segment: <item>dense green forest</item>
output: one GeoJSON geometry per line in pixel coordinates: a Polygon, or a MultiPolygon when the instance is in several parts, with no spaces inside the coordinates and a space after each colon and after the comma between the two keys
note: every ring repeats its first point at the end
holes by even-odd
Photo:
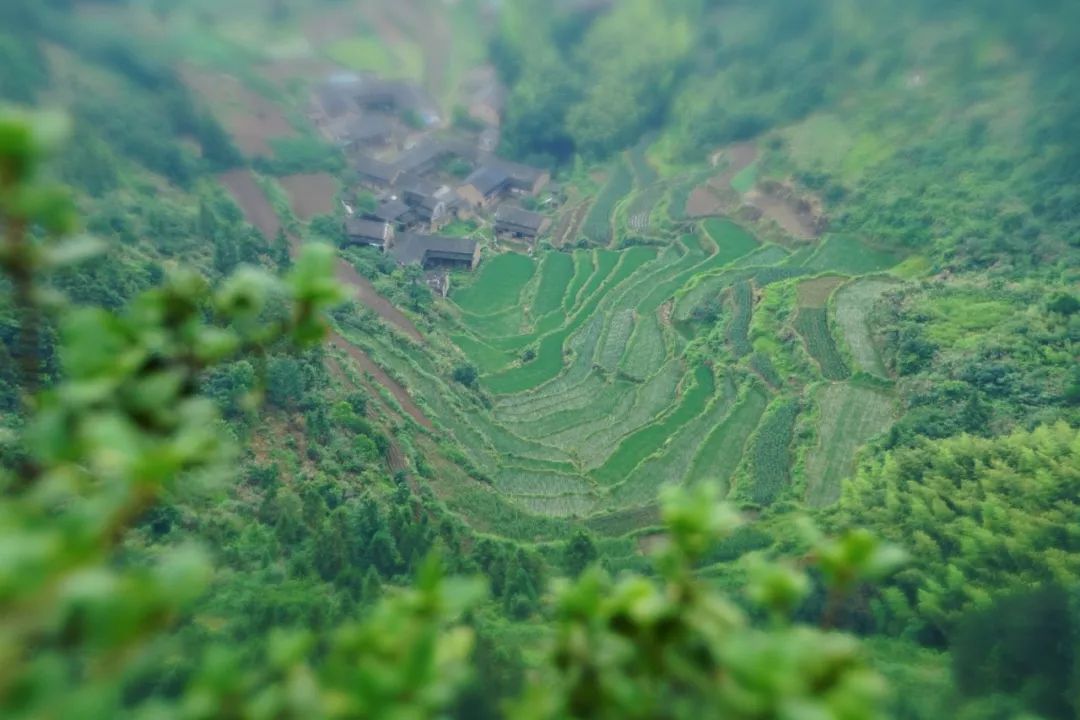
{"type": "MultiPolygon", "coordinates": [[[[1080,78],[1080,5],[1071,2],[778,0],[581,1],[125,0],[7,0],[0,4],[0,709],[3,717],[920,718],[1076,718],[1080,713],[1080,78]],[[532,244],[501,234],[483,212],[460,215],[439,231],[480,247],[476,269],[432,270],[347,242],[345,215],[380,202],[358,172],[353,148],[333,140],[316,101],[330,80],[355,73],[413,82],[441,111],[434,128],[413,110],[401,119],[402,148],[495,135],[498,155],[551,172],[549,188],[509,199],[548,222],[532,244]]],[[[471,176],[471,161],[452,160],[433,170],[441,180],[471,176]]]]}

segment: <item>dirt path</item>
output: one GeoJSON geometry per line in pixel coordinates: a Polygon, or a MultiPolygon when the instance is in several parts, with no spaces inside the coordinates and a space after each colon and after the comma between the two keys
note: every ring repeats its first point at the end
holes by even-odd
{"type": "Polygon", "coordinates": [[[378,293],[370,281],[361,275],[346,260],[339,260],[336,269],[336,275],[338,280],[355,289],[357,298],[361,303],[375,311],[379,316],[417,342],[423,342],[423,338],[419,331],[409,318],[378,293]]]}
{"type": "Polygon", "coordinates": [[[405,389],[395,380],[391,377],[364,352],[339,335],[335,334],[331,337],[331,343],[345,352],[365,373],[369,374],[381,385],[390,391],[406,413],[422,426],[427,429],[432,429],[432,423],[415,404],[405,389]]]}

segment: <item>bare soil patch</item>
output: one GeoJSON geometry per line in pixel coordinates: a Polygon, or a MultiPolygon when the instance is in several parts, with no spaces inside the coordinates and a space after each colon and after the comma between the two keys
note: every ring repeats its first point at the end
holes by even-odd
{"type": "Polygon", "coordinates": [[[773,221],[787,233],[795,238],[807,240],[819,238],[825,227],[826,221],[815,203],[808,199],[799,197],[789,188],[778,183],[769,183],[764,186],[750,191],[745,197],[746,203],[761,211],[763,217],[773,221]]]}
{"type": "Polygon", "coordinates": [[[296,135],[295,131],[277,106],[265,98],[245,87],[238,78],[224,73],[212,73],[186,66],[181,69],[181,75],[186,85],[205,100],[218,119],[225,127],[243,153],[249,156],[265,156],[273,154],[269,139],[296,135]]]}
{"type": "Polygon", "coordinates": [[[815,308],[825,307],[833,291],[848,279],[842,276],[825,276],[804,281],[798,285],[797,290],[798,303],[800,307],[815,308]]]}
{"type": "Polygon", "coordinates": [[[723,172],[710,180],[709,184],[717,188],[722,189],[730,187],[731,180],[739,173],[754,162],[758,157],[758,151],[756,143],[752,141],[748,141],[730,146],[713,156],[712,160],[714,165],[722,160],[726,160],[727,164],[723,172]]]}
{"type": "Polygon", "coordinates": [[[688,218],[694,219],[719,215],[723,214],[725,205],[715,193],[712,188],[711,183],[707,183],[694,189],[689,196],[686,204],[685,213],[688,218]]]}
{"type": "Polygon", "coordinates": [[[260,230],[267,239],[271,240],[276,237],[282,226],[276,212],[257,183],[254,176],[250,170],[237,170],[217,176],[219,181],[226,186],[240,207],[248,221],[260,230]]]}
{"type": "Polygon", "coordinates": [[[281,184],[289,195],[291,208],[298,218],[305,221],[316,215],[332,213],[334,207],[334,203],[338,188],[336,180],[330,175],[326,173],[292,175],[281,179],[281,184]]]}

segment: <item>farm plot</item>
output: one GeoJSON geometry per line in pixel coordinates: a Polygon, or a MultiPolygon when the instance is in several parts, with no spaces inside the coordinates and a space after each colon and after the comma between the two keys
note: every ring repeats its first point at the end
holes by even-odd
{"type": "Polygon", "coordinates": [[[626,437],[607,461],[592,474],[598,482],[610,486],[626,479],[638,464],[658,449],[680,428],[703,411],[716,390],[712,369],[701,364],[693,373],[693,382],[683,393],[678,405],[666,416],[626,437]]]}
{"type": "Polygon", "coordinates": [[[511,467],[498,471],[494,478],[494,486],[501,491],[512,495],[555,496],[571,494],[587,495],[593,492],[592,486],[582,477],[550,472],[542,472],[511,467]]]}
{"type": "Polygon", "coordinates": [[[754,299],[752,286],[749,281],[744,280],[735,284],[731,290],[729,299],[731,306],[730,319],[725,333],[727,341],[735,357],[743,357],[751,352],[752,348],[748,335],[752,315],[754,299]]]}
{"type": "Polygon", "coordinates": [[[576,411],[587,407],[594,402],[595,398],[609,386],[608,381],[596,374],[591,373],[581,381],[558,392],[543,395],[517,396],[520,400],[515,403],[496,404],[493,410],[494,418],[512,428],[521,428],[518,432],[524,436],[530,436],[534,427],[538,427],[547,422],[547,417],[567,411],[576,411]]]}
{"type": "Polygon", "coordinates": [[[832,275],[827,275],[800,282],[797,288],[797,299],[800,307],[815,308],[823,308],[827,306],[829,297],[832,295],[833,291],[845,282],[846,278],[842,276],[832,275]]]}
{"type": "Polygon", "coordinates": [[[567,445],[566,438],[560,435],[582,432],[581,428],[596,422],[608,422],[612,416],[617,415],[614,411],[621,404],[632,402],[635,385],[626,381],[622,381],[599,387],[592,386],[597,392],[589,396],[579,396],[574,404],[559,410],[513,426],[520,428],[521,435],[563,447],[567,445]]]}
{"type": "Polygon", "coordinates": [[[653,210],[662,200],[666,192],[666,186],[658,183],[637,193],[631,201],[626,212],[626,228],[636,234],[646,233],[649,229],[653,210]]]}
{"type": "Polygon", "coordinates": [[[494,406],[497,412],[503,412],[509,409],[514,412],[524,412],[527,408],[546,405],[553,399],[557,402],[568,393],[572,393],[590,376],[592,369],[592,362],[603,326],[603,318],[599,315],[594,315],[576,335],[567,343],[572,359],[564,372],[553,380],[529,392],[497,400],[494,406]]]}
{"type": "Polygon", "coordinates": [[[826,271],[830,270],[855,275],[884,271],[894,266],[900,261],[900,257],[893,253],[872,248],[852,236],[846,235],[830,235],[822,242],[817,251],[804,265],[813,271],[826,271]]]}
{"type": "Polygon", "coordinates": [[[752,501],[762,505],[770,505],[790,485],[790,450],[795,422],[799,412],[799,400],[783,398],[773,402],[752,440],[749,456],[749,485],[742,494],[752,501]]]}
{"type": "Polygon", "coordinates": [[[568,287],[575,273],[575,265],[574,258],[569,254],[558,252],[547,253],[541,264],[540,271],[540,280],[530,307],[530,315],[535,319],[560,309],[567,292],[568,287]]]}
{"type": "Polygon", "coordinates": [[[597,504],[596,496],[575,494],[569,494],[558,496],[542,496],[514,495],[508,496],[511,502],[521,507],[528,512],[533,514],[554,517],[584,517],[590,514],[597,504]]]}
{"type": "Polygon", "coordinates": [[[726,494],[731,479],[742,458],[747,441],[758,426],[768,404],[769,395],[755,383],[747,391],[726,418],[715,427],[702,444],[686,479],[692,483],[708,479],[722,484],[726,494]]]}
{"type": "Polygon", "coordinates": [[[809,451],[805,466],[806,481],[805,500],[810,506],[823,507],[838,501],[843,481],[853,473],[856,451],[868,441],[889,428],[896,410],[893,398],[886,392],[849,383],[836,383],[823,386],[815,395],[819,415],[816,445],[809,451]]]}
{"type": "Polygon", "coordinates": [[[734,390],[729,380],[724,382],[722,391],[703,412],[685,425],[674,435],[667,438],[661,450],[638,465],[622,483],[611,489],[611,500],[617,506],[628,506],[645,504],[654,501],[662,485],[682,482],[688,475],[697,453],[709,434],[727,414],[734,398],[734,390]]]}
{"type": "Polygon", "coordinates": [[[804,340],[807,350],[820,367],[823,376],[830,380],[843,380],[850,376],[850,372],[838,351],[828,325],[827,310],[823,307],[801,307],[794,322],[794,327],[804,340]]]}
{"type": "Polygon", "coordinates": [[[740,226],[728,220],[710,219],[704,222],[703,226],[705,231],[716,244],[720,255],[728,262],[730,262],[747,255],[758,247],[758,243],[755,237],[740,226]]]}
{"type": "Polygon", "coordinates": [[[490,314],[478,315],[462,312],[461,321],[466,328],[479,337],[484,338],[510,336],[520,332],[524,321],[522,306],[515,304],[502,310],[490,314]]]}
{"type": "Polygon", "coordinates": [[[620,200],[631,192],[633,185],[633,178],[625,162],[621,158],[615,165],[607,182],[596,199],[586,219],[581,231],[582,235],[591,243],[599,245],[609,245],[612,238],[612,220],[615,209],[620,200]]]}
{"type": "Polygon", "coordinates": [[[593,251],[583,250],[575,250],[572,254],[574,269],[572,277],[565,291],[562,304],[563,311],[569,312],[575,306],[578,296],[595,270],[595,257],[593,251]]]}
{"type": "Polygon", "coordinates": [[[515,253],[502,253],[483,264],[473,283],[452,293],[451,300],[464,311],[476,315],[488,314],[519,303],[520,294],[536,270],[536,264],[531,258],[515,253]]]}
{"type": "MultiPolygon", "coordinates": [[[[593,314],[603,295],[598,289],[580,310],[560,329],[541,338],[534,360],[524,365],[493,375],[482,378],[483,384],[492,392],[498,394],[511,394],[534,388],[556,377],[563,366],[564,342],[575,331],[593,314]]],[[[614,287],[628,278],[636,270],[654,257],[652,248],[634,248],[623,253],[617,267],[607,281],[607,286],[614,287]]]]}
{"type": "Polygon", "coordinates": [[[492,373],[500,371],[512,362],[513,356],[506,351],[493,347],[466,334],[454,334],[449,337],[452,341],[478,369],[482,373],[492,373]]]}
{"type": "Polygon", "coordinates": [[[653,312],[638,317],[631,337],[619,365],[619,370],[628,377],[641,381],[646,379],[661,368],[668,353],[668,349],[658,315],[653,312]]]}
{"type": "Polygon", "coordinates": [[[622,357],[635,325],[634,309],[626,308],[615,313],[610,322],[603,337],[595,363],[602,369],[609,373],[614,373],[622,357]]]}
{"type": "Polygon", "coordinates": [[[887,377],[887,372],[873,339],[868,317],[873,306],[886,292],[896,287],[896,283],[876,278],[867,278],[854,281],[840,288],[835,294],[835,319],[857,368],[863,371],[883,378],[887,377]]]}
{"type": "Polygon", "coordinates": [[[671,405],[684,371],[681,360],[673,359],[646,383],[638,388],[632,404],[625,412],[610,417],[602,426],[590,433],[579,433],[574,437],[568,439],[568,446],[587,470],[594,470],[605,462],[622,439],[660,417],[671,405]]]}

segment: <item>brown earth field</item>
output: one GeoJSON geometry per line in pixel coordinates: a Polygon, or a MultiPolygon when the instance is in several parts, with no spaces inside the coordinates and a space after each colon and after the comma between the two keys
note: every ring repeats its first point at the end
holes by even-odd
{"type": "Polygon", "coordinates": [[[225,127],[241,151],[248,156],[268,156],[272,154],[270,139],[294,136],[295,131],[277,106],[265,98],[245,87],[238,78],[224,73],[210,73],[187,66],[181,69],[181,75],[186,85],[194,92],[203,98],[218,119],[225,127]]]}
{"type": "Polygon", "coordinates": [[[298,218],[305,221],[316,215],[333,213],[335,199],[338,187],[337,182],[332,176],[326,173],[292,175],[281,179],[280,183],[289,195],[291,208],[298,218]]]}
{"type": "Polygon", "coordinates": [[[715,165],[726,159],[727,164],[723,171],[693,190],[689,196],[685,210],[687,217],[696,218],[720,215],[725,213],[728,208],[722,197],[731,191],[730,182],[736,175],[755,161],[759,155],[755,142],[748,141],[730,146],[714,153],[710,158],[710,162],[715,165]]]}
{"type": "Polygon", "coordinates": [[[820,238],[822,224],[809,204],[767,189],[756,188],[745,195],[745,202],[760,211],[764,217],[774,222],[787,233],[793,237],[804,240],[820,238]]]}
{"type": "Polygon", "coordinates": [[[802,307],[813,308],[825,307],[833,291],[847,280],[845,276],[830,275],[807,280],[799,284],[797,288],[798,305],[802,307]]]}
{"type": "Polygon", "coordinates": [[[250,170],[235,170],[218,176],[218,180],[226,186],[250,223],[260,230],[269,241],[275,238],[282,227],[279,217],[270,203],[250,170]]]}

